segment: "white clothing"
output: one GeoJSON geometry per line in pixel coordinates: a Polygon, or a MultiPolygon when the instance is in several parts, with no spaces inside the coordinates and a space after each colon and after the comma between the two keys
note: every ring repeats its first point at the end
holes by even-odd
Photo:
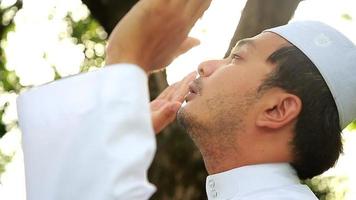
{"type": "Polygon", "coordinates": [[[23,145],[25,164],[27,200],[139,200],[148,199],[156,189],[147,180],[147,171],[152,161],[156,146],[151,120],[147,82],[147,77],[144,71],[136,66],[128,64],[119,64],[106,67],[100,70],[64,79],[33,89],[21,95],[18,99],[18,109],[19,121],[23,134],[23,145]]]}
{"type": "Polygon", "coordinates": [[[273,164],[263,164],[246,166],[234,169],[224,172],[208,176],[206,183],[206,189],[209,200],[317,200],[317,198],[306,185],[302,185],[297,177],[293,168],[288,163],[277,163],[273,164]]]}

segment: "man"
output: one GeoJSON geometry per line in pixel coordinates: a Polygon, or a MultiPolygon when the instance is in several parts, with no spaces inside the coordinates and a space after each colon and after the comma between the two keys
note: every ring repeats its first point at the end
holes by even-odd
{"type": "MultiPolygon", "coordinates": [[[[200,77],[190,84],[186,105],[179,110],[178,118],[188,131],[202,153],[209,175],[207,179],[208,199],[317,199],[308,188],[300,184],[297,175],[301,178],[309,178],[319,174],[334,165],[341,151],[340,130],[355,118],[355,74],[356,50],[352,43],[334,29],[316,22],[301,22],[269,30],[249,39],[239,41],[228,59],[203,62],[198,69],[200,77]]],[[[193,73],[176,85],[169,88],[156,100],[151,103],[153,126],[151,122],[148,104],[147,77],[138,66],[148,72],[168,64],[174,57],[187,50],[195,44],[194,40],[187,38],[187,33],[197,19],[209,5],[210,1],[154,0],[143,0],[120,22],[110,37],[107,55],[107,64],[112,65],[105,69],[60,81],[24,93],[18,100],[20,126],[23,131],[28,199],[148,199],[155,188],[147,182],[146,173],[155,151],[155,142],[152,129],[160,130],[173,120],[183,98],[188,91],[188,84],[193,78],[193,73]]]]}
{"type": "Polygon", "coordinates": [[[232,51],[228,59],[203,62],[199,67],[200,78],[194,81],[190,88],[191,92],[187,97],[188,103],[178,112],[178,118],[186,128],[202,153],[208,173],[212,175],[207,178],[207,192],[210,199],[316,199],[306,187],[300,185],[294,170],[301,179],[311,178],[322,173],[334,165],[342,150],[340,125],[343,129],[356,116],[354,96],[354,85],[347,85],[355,82],[354,78],[346,73],[355,73],[356,47],[339,33],[327,26],[317,22],[298,22],[266,31],[252,38],[241,40],[232,51]]]}

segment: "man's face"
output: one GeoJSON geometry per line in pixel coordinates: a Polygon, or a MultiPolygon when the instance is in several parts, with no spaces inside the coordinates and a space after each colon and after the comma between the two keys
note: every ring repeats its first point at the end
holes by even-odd
{"type": "Polygon", "coordinates": [[[242,129],[254,123],[253,118],[256,104],[263,100],[258,97],[257,90],[268,74],[276,67],[267,62],[267,58],[276,50],[288,44],[288,42],[279,36],[273,33],[266,32],[249,39],[243,40],[237,43],[229,58],[221,60],[214,60],[203,62],[198,69],[200,77],[191,84],[190,91],[186,99],[187,102],[185,106],[181,108],[178,114],[178,118],[186,127],[191,132],[211,132],[215,134],[226,132],[234,132],[242,129]]]}

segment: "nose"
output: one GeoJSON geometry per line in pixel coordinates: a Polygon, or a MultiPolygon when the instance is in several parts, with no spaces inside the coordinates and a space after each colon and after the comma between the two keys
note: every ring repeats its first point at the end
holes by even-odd
{"type": "Polygon", "coordinates": [[[223,65],[223,61],[221,60],[210,60],[208,61],[202,62],[198,67],[198,72],[201,77],[207,77],[214,73],[219,67],[223,65]]]}

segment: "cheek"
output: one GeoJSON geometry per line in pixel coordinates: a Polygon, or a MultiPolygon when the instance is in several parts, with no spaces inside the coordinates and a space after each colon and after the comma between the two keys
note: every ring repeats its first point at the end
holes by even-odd
{"type": "Polygon", "coordinates": [[[185,104],[183,108],[185,113],[187,114],[197,122],[202,123],[207,123],[208,120],[210,115],[208,107],[206,103],[206,99],[205,98],[201,96],[201,97],[195,99],[185,104]]]}
{"type": "Polygon", "coordinates": [[[227,70],[225,71],[227,72],[218,74],[209,78],[204,85],[203,91],[202,94],[204,96],[211,96],[228,94],[235,93],[239,93],[251,88],[254,85],[255,81],[253,78],[248,77],[246,73],[243,72],[237,73],[232,70],[227,70]]]}

